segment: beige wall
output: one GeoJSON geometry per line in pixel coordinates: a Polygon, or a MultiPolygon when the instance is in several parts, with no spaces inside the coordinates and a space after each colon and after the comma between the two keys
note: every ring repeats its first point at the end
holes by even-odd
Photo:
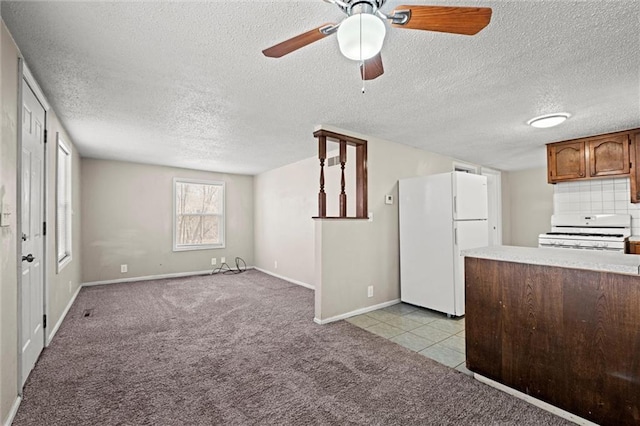
{"type": "Polygon", "coordinates": [[[0,29],[1,37],[0,65],[1,71],[1,91],[2,137],[0,145],[0,200],[3,206],[3,211],[11,211],[10,226],[0,228],[0,351],[0,421],[4,423],[17,396],[17,277],[17,225],[16,221],[17,161],[17,143],[18,65],[18,51],[3,22],[0,29]]]}
{"type": "MultiPolygon", "coordinates": [[[[319,164],[317,158],[311,158],[288,165],[255,176],[255,266],[310,286],[314,286],[314,230],[312,216],[317,216],[317,197],[319,173],[319,164]]],[[[311,137],[309,143],[315,140],[311,137]]]]}
{"type": "Polygon", "coordinates": [[[330,129],[368,140],[368,210],[373,213],[373,221],[346,221],[316,220],[316,238],[320,239],[321,248],[316,245],[316,252],[320,257],[321,270],[316,270],[316,288],[321,290],[315,297],[321,299],[320,310],[316,309],[316,319],[323,321],[339,315],[400,298],[398,199],[398,180],[404,178],[452,171],[454,159],[406,146],[338,129],[330,129]],[[386,193],[393,195],[394,202],[391,206],[384,203],[386,193]],[[371,299],[367,297],[367,288],[374,285],[374,295],[371,299]]]}
{"type": "Polygon", "coordinates": [[[544,167],[533,169],[509,172],[507,177],[508,183],[508,189],[506,189],[510,221],[510,239],[505,244],[521,246],[537,247],[539,234],[550,231],[551,225],[551,216],[553,212],[553,185],[547,183],[547,171],[544,167]]]}
{"type": "MultiPolygon", "coordinates": [[[[0,228],[0,404],[0,421],[5,422],[18,395],[18,315],[18,291],[17,270],[19,266],[17,248],[17,187],[18,107],[18,90],[20,79],[18,68],[19,50],[2,22],[0,43],[1,47],[0,56],[1,104],[2,124],[0,150],[0,200],[4,210],[11,211],[10,226],[0,228]]],[[[49,337],[80,283],[80,217],[77,213],[80,209],[80,158],[71,140],[66,134],[52,110],[47,113],[47,128],[49,136],[46,159],[47,175],[47,192],[46,219],[49,231],[46,238],[47,252],[45,277],[47,288],[45,294],[49,296],[46,301],[48,318],[47,337],[49,337]],[[56,270],[54,223],[55,225],[55,155],[56,151],[55,134],[60,131],[65,137],[73,152],[72,187],[73,193],[72,208],[76,213],[73,217],[72,239],[74,248],[72,261],[58,274],[56,270]]]]}
{"type": "Polygon", "coordinates": [[[48,134],[47,155],[47,192],[48,196],[47,221],[48,225],[47,248],[47,276],[48,298],[47,313],[49,320],[48,331],[49,339],[54,327],[59,321],[71,298],[81,284],[81,266],[84,260],[81,245],[81,181],[80,174],[82,161],[78,151],[53,111],[50,111],[47,117],[48,134]],[[72,166],[72,260],[59,271],[57,270],[55,229],[56,217],[56,184],[57,140],[59,134],[72,152],[71,162],[72,166]]]}
{"type": "Polygon", "coordinates": [[[142,164],[84,158],[82,162],[82,220],[83,282],[91,282],[168,274],[212,270],[211,258],[216,257],[219,265],[222,255],[231,266],[236,256],[243,258],[249,267],[254,263],[253,247],[253,176],[224,174],[142,164]],[[172,226],[173,214],[173,177],[226,181],[225,197],[226,215],[226,248],[173,252],[172,226]],[[128,264],[128,273],[120,273],[120,264],[128,264]]]}
{"type": "MultiPolygon", "coordinates": [[[[319,165],[315,157],[260,174],[256,178],[255,250],[256,266],[291,279],[316,286],[316,315],[324,319],[347,312],[399,298],[399,253],[397,183],[400,178],[452,171],[453,159],[403,145],[323,126],[328,129],[368,140],[368,210],[373,213],[373,221],[332,220],[314,221],[310,217],[317,215],[317,200],[319,165]],[[383,200],[386,194],[394,195],[394,205],[386,205],[383,200]],[[374,298],[367,298],[368,285],[374,285],[374,298]],[[326,309],[320,312],[319,300],[326,309]],[[279,268],[274,268],[276,260],[279,268]]],[[[310,134],[309,143],[316,144],[315,140],[310,134]]]]}

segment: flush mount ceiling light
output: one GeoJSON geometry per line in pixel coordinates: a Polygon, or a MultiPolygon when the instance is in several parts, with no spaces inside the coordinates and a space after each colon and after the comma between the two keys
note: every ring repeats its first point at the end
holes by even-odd
{"type": "Polygon", "coordinates": [[[345,19],[341,24],[337,32],[337,37],[341,53],[349,59],[360,61],[370,59],[379,53],[382,47],[386,31],[384,22],[377,16],[365,12],[352,15],[345,19]]]}
{"type": "Polygon", "coordinates": [[[548,128],[556,126],[562,123],[572,115],[565,113],[554,113],[540,116],[531,119],[526,123],[532,127],[541,128],[548,128]]]}

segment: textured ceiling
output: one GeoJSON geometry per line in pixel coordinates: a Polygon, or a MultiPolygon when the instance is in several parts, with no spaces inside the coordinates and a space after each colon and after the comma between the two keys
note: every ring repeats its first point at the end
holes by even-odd
{"type": "MultiPolygon", "coordinates": [[[[142,2],[84,1],[1,2],[1,14],[51,104],[84,156],[226,172],[254,174],[315,155],[314,125],[326,124],[452,156],[467,161],[510,171],[545,165],[544,143],[640,126],[640,1],[569,1],[404,1],[410,4],[479,5],[493,8],[492,23],[474,37],[389,28],[382,52],[386,74],[368,83],[362,95],[357,64],[340,56],[335,37],[329,37],[280,59],[265,58],[260,50],[327,22],[337,22],[344,17],[336,6],[319,1],[272,1],[142,2]],[[559,111],[567,111],[574,116],[558,128],[534,129],[525,124],[532,116],[559,111]]],[[[402,2],[390,0],[383,9],[386,13],[402,2]]]]}

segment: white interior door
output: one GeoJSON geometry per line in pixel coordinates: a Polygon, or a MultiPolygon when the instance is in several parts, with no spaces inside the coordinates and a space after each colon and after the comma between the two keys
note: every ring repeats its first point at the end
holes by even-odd
{"type": "Polygon", "coordinates": [[[21,386],[25,383],[30,372],[33,368],[44,346],[44,329],[43,318],[44,314],[43,291],[44,270],[43,265],[44,241],[43,229],[44,169],[44,148],[45,111],[28,85],[23,79],[22,96],[22,113],[21,196],[22,268],[20,294],[21,330],[20,335],[21,349],[21,386]]]}
{"type": "Polygon", "coordinates": [[[502,210],[501,197],[501,172],[483,168],[482,173],[487,179],[488,205],[489,246],[502,245],[502,228],[501,223],[502,219],[501,208],[502,210]]]}

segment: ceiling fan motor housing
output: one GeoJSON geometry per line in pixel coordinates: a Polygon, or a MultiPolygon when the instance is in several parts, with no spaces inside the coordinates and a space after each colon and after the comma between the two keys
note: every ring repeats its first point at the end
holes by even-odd
{"type": "Polygon", "coordinates": [[[344,12],[349,16],[355,14],[364,13],[373,14],[383,6],[386,0],[347,0],[343,2],[346,6],[339,5],[344,12]]]}

